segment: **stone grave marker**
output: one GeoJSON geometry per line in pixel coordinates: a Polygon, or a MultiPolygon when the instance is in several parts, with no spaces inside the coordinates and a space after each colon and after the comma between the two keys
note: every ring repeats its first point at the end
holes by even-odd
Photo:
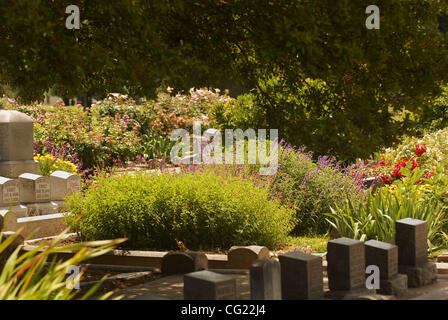
{"type": "Polygon", "coordinates": [[[327,293],[327,297],[338,299],[356,299],[356,296],[361,296],[369,294],[375,294],[375,289],[367,289],[365,283],[365,273],[366,269],[365,260],[365,249],[364,242],[343,237],[328,242],[327,249],[327,260],[328,264],[327,269],[328,277],[328,281],[330,292],[327,293]]]}
{"type": "Polygon", "coordinates": [[[50,175],[51,191],[51,200],[56,201],[60,201],[64,200],[66,196],[78,191],[81,189],[81,180],[80,176],[68,172],[62,171],[55,171],[50,175]]]}
{"type": "Polygon", "coordinates": [[[16,178],[22,173],[27,172],[36,174],[39,173],[39,163],[33,159],[33,120],[25,114],[14,110],[0,110],[0,176],[11,178],[16,178]]]}
{"type": "Polygon", "coordinates": [[[17,219],[27,217],[28,215],[28,211],[26,206],[20,205],[16,205],[18,206],[13,206],[10,208],[6,208],[0,209],[0,217],[2,217],[4,225],[3,226],[4,231],[16,231],[18,228],[17,219]]]}
{"type": "Polygon", "coordinates": [[[258,259],[270,259],[270,254],[269,249],[263,246],[257,246],[254,245],[250,246],[235,246],[231,247],[228,253],[228,260],[227,264],[228,268],[233,269],[249,269],[254,261],[258,259]]]}
{"type": "Polygon", "coordinates": [[[30,173],[24,173],[19,176],[20,187],[20,191],[21,203],[49,202],[51,198],[50,178],[30,173]]]}
{"type": "Polygon", "coordinates": [[[208,269],[208,260],[207,256],[203,253],[199,252],[170,252],[163,256],[161,264],[161,270],[164,275],[181,274],[189,273],[197,271],[204,270],[208,269]]]}
{"type": "Polygon", "coordinates": [[[8,207],[11,205],[15,205],[19,203],[20,201],[20,189],[19,182],[16,180],[11,179],[3,177],[0,177],[0,207],[8,207]]]}
{"type": "Polygon", "coordinates": [[[237,295],[236,291],[237,285],[236,278],[230,275],[221,274],[206,270],[185,274],[184,277],[184,300],[235,300],[237,295]]]}
{"type": "Polygon", "coordinates": [[[396,234],[395,241],[398,248],[398,272],[408,276],[408,287],[418,287],[436,282],[437,276],[437,269],[436,264],[428,261],[427,244],[427,222],[421,220],[409,218],[405,218],[395,222],[396,234]]]}
{"type": "Polygon", "coordinates": [[[281,267],[281,281],[282,299],[287,300],[294,300],[323,299],[323,280],[322,257],[299,252],[289,252],[279,256],[279,259],[281,267]]]}
{"type": "Polygon", "coordinates": [[[402,274],[398,274],[398,246],[375,240],[370,240],[365,242],[365,246],[366,266],[371,265],[379,266],[380,274],[380,288],[376,291],[381,294],[390,295],[401,296],[405,294],[407,290],[407,276],[402,274]]]}
{"type": "Polygon", "coordinates": [[[250,271],[250,277],[251,299],[254,300],[282,300],[281,287],[281,278],[280,265],[279,261],[272,259],[256,259],[252,264],[250,271]]]}

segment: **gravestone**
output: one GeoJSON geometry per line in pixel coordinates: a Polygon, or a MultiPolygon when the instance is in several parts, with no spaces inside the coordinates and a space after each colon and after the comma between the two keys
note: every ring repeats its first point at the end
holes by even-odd
{"type": "Polygon", "coordinates": [[[280,265],[279,261],[272,259],[256,259],[252,264],[250,271],[250,277],[251,299],[254,300],[282,300],[281,289],[281,278],[280,265]]]}
{"type": "Polygon", "coordinates": [[[0,110],[0,176],[11,178],[16,178],[21,174],[25,172],[39,174],[39,163],[33,159],[33,120],[25,114],[12,110],[0,110]]]}
{"type": "Polygon", "coordinates": [[[371,294],[375,294],[375,289],[367,289],[365,283],[365,249],[364,242],[343,237],[328,242],[327,249],[327,260],[328,264],[327,269],[330,292],[328,293],[326,297],[338,299],[357,299],[354,297],[371,294]]]}
{"type": "Polygon", "coordinates": [[[398,274],[398,246],[375,240],[370,240],[365,242],[365,248],[366,264],[367,266],[372,265],[378,266],[380,273],[380,288],[376,291],[381,294],[390,295],[401,296],[405,294],[407,290],[407,276],[403,274],[398,274]]]}
{"type": "Polygon", "coordinates": [[[237,295],[236,291],[237,285],[236,278],[232,276],[221,274],[206,270],[185,274],[184,277],[184,287],[183,291],[185,300],[235,300],[237,295]]]}
{"type": "Polygon", "coordinates": [[[231,269],[249,269],[254,261],[258,259],[270,259],[270,254],[269,249],[263,246],[257,246],[253,245],[251,246],[235,246],[231,247],[228,253],[228,258],[227,267],[231,269]]]}
{"type": "Polygon", "coordinates": [[[300,252],[289,252],[279,256],[279,259],[281,267],[281,281],[282,299],[287,300],[298,300],[321,299],[323,298],[323,280],[322,257],[307,254],[300,252]]]}
{"type": "Polygon", "coordinates": [[[51,198],[50,178],[30,173],[24,173],[19,176],[20,188],[20,193],[21,203],[49,202],[51,198]]]}
{"type": "Polygon", "coordinates": [[[16,180],[11,179],[3,177],[0,177],[0,207],[8,207],[11,205],[15,205],[19,203],[20,201],[20,189],[19,182],[16,180]]]}
{"type": "Polygon", "coordinates": [[[65,199],[65,197],[80,190],[81,188],[81,180],[80,176],[68,172],[62,171],[55,171],[50,175],[51,191],[51,200],[56,201],[61,201],[65,199]]]}
{"type": "Polygon", "coordinates": [[[199,252],[170,252],[163,256],[161,264],[161,270],[164,275],[181,274],[189,273],[197,271],[204,270],[208,269],[208,260],[207,256],[203,253],[199,252]]]}
{"type": "Polygon", "coordinates": [[[427,222],[421,220],[409,218],[405,218],[395,222],[396,234],[395,242],[398,247],[398,272],[408,276],[408,287],[418,287],[430,284],[436,281],[437,277],[437,269],[436,264],[428,261],[427,252],[427,222]]]}
{"type": "Polygon", "coordinates": [[[28,215],[28,211],[26,206],[20,205],[16,205],[18,206],[13,206],[10,208],[6,208],[0,209],[0,215],[3,219],[3,223],[4,223],[3,227],[4,231],[13,231],[17,230],[18,226],[17,223],[17,219],[27,217],[28,215]]]}

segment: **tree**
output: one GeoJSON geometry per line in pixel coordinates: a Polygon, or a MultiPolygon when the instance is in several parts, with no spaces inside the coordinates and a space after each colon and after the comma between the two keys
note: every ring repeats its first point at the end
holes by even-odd
{"type": "MultiPolygon", "coordinates": [[[[284,127],[284,108],[261,85],[274,75],[278,77],[282,87],[290,93],[307,85],[306,78],[322,79],[344,103],[338,110],[339,118],[357,130],[361,135],[357,142],[366,145],[362,153],[371,152],[375,146],[393,139],[397,126],[392,119],[394,110],[404,107],[419,113],[419,106],[436,96],[440,90],[440,82],[445,81],[448,56],[446,34],[439,32],[438,18],[448,7],[446,1],[422,0],[399,1],[301,0],[206,0],[196,1],[174,0],[137,0],[97,1],[79,0],[74,2],[43,0],[3,0],[0,9],[0,81],[16,88],[24,101],[36,100],[55,83],[69,96],[77,92],[107,92],[124,85],[132,95],[151,95],[159,85],[168,84],[176,89],[185,89],[191,86],[217,85],[230,78],[256,89],[260,102],[265,108],[268,125],[275,127],[284,127]],[[80,9],[82,27],[78,30],[65,29],[65,7],[75,3],[80,9]],[[367,30],[365,8],[376,3],[381,11],[381,30],[367,30]]],[[[335,136],[344,132],[335,131],[335,136]]]]}

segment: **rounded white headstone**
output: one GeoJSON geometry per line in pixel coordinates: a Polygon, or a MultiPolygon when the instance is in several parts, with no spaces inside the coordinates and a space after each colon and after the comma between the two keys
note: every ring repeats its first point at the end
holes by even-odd
{"type": "Polygon", "coordinates": [[[14,161],[33,160],[33,122],[32,118],[25,114],[14,110],[0,110],[0,161],[14,161]]]}

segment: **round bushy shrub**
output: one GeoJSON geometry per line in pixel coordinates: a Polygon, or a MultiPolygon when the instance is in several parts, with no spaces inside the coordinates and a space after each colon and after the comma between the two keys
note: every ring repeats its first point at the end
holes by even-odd
{"type": "Polygon", "coordinates": [[[268,188],[242,176],[226,176],[210,169],[187,172],[158,174],[142,173],[101,177],[84,192],[72,195],[66,203],[71,213],[67,219],[75,231],[80,232],[85,238],[98,240],[125,237],[129,239],[127,245],[134,249],[140,248],[171,249],[176,248],[178,241],[182,241],[188,249],[227,248],[233,245],[264,245],[272,248],[282,242],[294,226],[294,212],[275,200],[270,200],[268,188]]]}
{"type": "Polygon", "coordinates": [[[325,156],[318,157],[317,161],[313,161],[312,152],[306,152],[304,147],[297,149],[289,145],[282,145],[279,154],[279,168],[271,183],[271,193],[274,198],[278,198],[295,209],[298,222],[294,230],[294,234],[303,235],[324,234],[330,229],[325,214],[330,212],[330,207],[335,203],[340,204],[349,193],[354,200],[362,200],[366,193],[362,186],[361,166],[355,165],[345,167],[333,157],[325,156]]]}

